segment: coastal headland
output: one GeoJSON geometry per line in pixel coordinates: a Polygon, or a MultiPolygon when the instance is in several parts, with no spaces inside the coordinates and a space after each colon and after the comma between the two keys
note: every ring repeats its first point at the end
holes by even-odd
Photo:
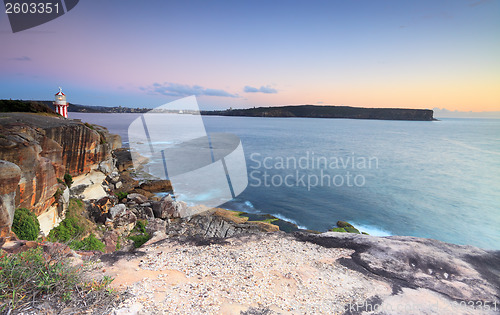
{"type": "MultiPolygon", "coordinates": [[[[102,313],[123,314],[195,313],[250,314],[432,314],[493,314],[498,312],[500,295],[500,252],[450,244],[430,239],[402,236],[380,237],[360,234],[349,224],[332,217],[332,231],[322,233],[304,230],[287,233],[279,229],[274,217],[253,221],[244,213],[217,208],[191,207],[169,195],[161,197],[156,193],[176,190],[168,181],[137,181],[129,151],[122,148],[119,137],[111,134],[103,127],[54,116],[23,113],[0,113],[0,204],[1,250],[6,255],[14,255],[38,246],[48,254],[57,246],[65,248],[64,253],[76,264],[88,264],[86,275],[94,279],[113,278],[112,286],[120,297],[102,309],[102,313]],[[78,218],[87,228],[84,238],[91,234],[104,245],[100,250],[75,249],[71,243],[51,239],[51,231],[69,217],[78,218]],[[27,208],[37,216],[40,222],[40,236],[45,242],[21,241],[11,229],[16,208],[27,208]]],[[[36,311],[51,307],[56,314],[62,306],[35,300],[29,307],[36,311]]],[[[68,302],[66,310],[74,306],[68,302]]]]}
{"type": "Polygon", "coordinates": [[[434,120],[433,115],[433,110],[425,109],[386,108],[368,108],[344,106],[339,106],[295,105],[293,106],[283,106],[263,107],[244,109],[232,109],[220,111],[219,110],[209,111],[201,111],[202,115],[236,116],[259,117],[290,117],[313,118],[336,118],[359,119],[397,120],[426,121],[430,121],[434,120]]]}

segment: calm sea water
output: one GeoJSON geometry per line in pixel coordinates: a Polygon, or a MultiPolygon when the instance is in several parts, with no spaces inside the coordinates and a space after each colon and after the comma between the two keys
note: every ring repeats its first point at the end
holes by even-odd
{"type": "MultiPolygon", "coordinates": [[[[407,235],[430,238],[458,244],[467,244],[489,249],[500,249],[500,119],[447,119],[431,122],[288,118],[210,117],[203,117],[208,132],[227,132],[237,134],[241,139],[247,162],[249,185],[241,195],[223,206],[228,208],[256,213],[268,213],[293,222],[302,227],[322,231],[332,228],[338,220],[349,221],[362,230],[374,235],[407,235]]],[[[135,114],[96,114],[70,113],[70,117],[106,126],[112,132],[120,134],[126,144],[128,125],[139,115],[135,114]]]]}

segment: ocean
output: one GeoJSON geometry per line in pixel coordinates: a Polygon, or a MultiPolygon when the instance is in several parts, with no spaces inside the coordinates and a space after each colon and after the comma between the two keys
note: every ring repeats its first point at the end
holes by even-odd
{"type": "MultiPolygon", "coordinates": [[[[487,249],[500,249],[500,119],[443,119],[439,121],[394,121],[304,118],[263,118],[202,116],[208,133],[223,132],[239,135],[245,153],[248,175],[248,187],[234,199],[225,203],[222,207],[253,213],[266,213],[294,223],[302,228],[325,231],[335,226],[338,220],[348,221],[361,230],[374,235],[406,235],[436,239],[450,243],[472,245],[487,249]]],[[[128,141],[127,132],[129,124],[140,114],[113,114],[69,113],[69,117],[105,126],[112,132],[120,134],[125,145],[128,141]]]]}

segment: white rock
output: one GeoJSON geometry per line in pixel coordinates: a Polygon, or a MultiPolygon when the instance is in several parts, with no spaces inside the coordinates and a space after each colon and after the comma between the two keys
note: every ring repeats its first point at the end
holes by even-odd
{"type": "Polygon", "coordinates": [[[112,219],[113,219],[118,216],[122,215],[126,210],[127,209],[125,205],[123,204],[118,204],[109,209],[109,212],[112,219]]]}

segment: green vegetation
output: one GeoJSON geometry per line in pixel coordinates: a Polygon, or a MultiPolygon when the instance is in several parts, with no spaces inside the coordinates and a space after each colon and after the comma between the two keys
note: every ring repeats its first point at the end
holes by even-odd
{"type": "Polygon", "coordinates": [[[59,253],[54,253],[49,257],[45,255],[41,246],[16,254],[8,254],[0,249],[0,313],[4,314],[15,313],[23,313],[23,311],[33,310],[33,305],[49,302],[57,304],[62,304],[63,309],[72,303],[77,304],[84,300],[87,307],[99,303],[105,303],[112,304],[117,295],[108,287],[113,278],[105,277],[101,280],[88,282],[83,280],[81,266],[75,266],[70,260],[59,253]]]}
{"type": "Polygon", "coordinates": [[[128,195],[128,193],[127,192],[119,191],[121,192],[116,192],[115,195],[117,196],[119,200],[121,200],[127,197],[128,195]]]}
{"type": "Polygon", "coordinates": [[[0,100],[0,112],[24,112],[41,113],[45,113],[50,114],[56,116],[57,114],[50,107],[45,104],[41,102],[30,101],[14,100],[0,100]]]}
{"type": "Polygon", "coordinates": [[[337,226],[342,228],[347,227],[355,228],[354,227],[354,226],[349,223],[345,221],[337,221],[337,226]]]}
{"type": "Polygon", "coordinates": [[[121,249],[121,236],[118,236],[118,237],[115,250],[117,250],[117,251],[121,249]]]}
{"type": "Polygon", "coordinates": [[[89,128],[93,130],[95,130],[95,127],[92,125],[86,122],[85,121],[84,125],[89,128]]]}
{"type": "Polygon", "coordinates": [[[248,221],[249,217],[243,215],[245,214],[246,214],[246,213],[242,211],[238,211],[226,209],[228,211],[229,211],[234,214],[234,216],[245,219],[247,219],[248,221]]]}
{"type": "Polygon", "coordinates": [[[75,250],[93,250],[104,251],[105,247],[104,243],[102,242],[93,235],[95,234],[90,234],[89,236],[80,241],[74,241],[70,243],[70,247],[75,250]]]}
{"type": "Polygon", "coordinates": [[[348,232],[343,228],[342,228],[336,227],[338,228],[333,228],[328,231],[337,232],[341,232],[343,233],[348,232]]]}
{"type": "Polygon", "coordinates": [[[71,175],[66,173],[64,176],[64,181],[67,186],[67,187],[71,187],[71,186],[73,182],[72,176],[71,175]]]}
{"type": "Polygon", "coordinates": [[[142,233],[146,233],[146,226],[148,222],[145,220],[138,220],[134,229],[139,232],[142,233]]]}
{"type": "Polygon", "coordinates": [[[57,202],[58,201],[60,196],[63,194],[63,190],[59,188],[58,188],[54,194],[55,202],[57,202]]]}
{"type": "Polygon", "coordinates": [[[27,209],[23,208],[19,208],[15,210],[14,218],[12,226],[12,230],[16,235],[19,239],[33,241],[37,239],[40,231],[40,225],[38,219],[34,213],[27,209]]]}
{"type": "Polygon", "coordinates": [[[272,222],[278,221],[280,219],[276,218],[270,218],[261,220],[253,221],[246,221],[250,223],[255,222],[262,222],[272,224],[272,222]]]}
{"type": "Polygon", "coordinates": [[[58,226],[54,228],[50,231],[48,236],[48,240],[52,242],[69,242],[78,238],[82,236],[85,232],[85,228],[79,225],[77,217],[66,217],[58,226]]]}
{"type": "Polygon", "coordinates": [[[336,232],[341,232],[346,233],[344,232],[351,233],[360,234],[369,235],[369,234],[365,232],[361,232],[357,229],[351,224],[345,221],[337,221],[337,227],[335,228],[330,229],[329,231],[336,232]]]}
{"type": "Polygon", "coordinates": [[[136,225],[127,238],[133,241],[134,243],[134,247],[137,248],[141,246],[150,239],[150,235],[146,231],[147,220],[137,220],[136,225]]]}
{"type": "Polygon", "coordinates": [[[92,232],[94,228],[93,224],[83,215],[85,208],[83,202],[78,199],[70,199],[68,210],[66,214],[66,218],[56,227],[51,230],[48,236],[48,240],[52,242],[58,242],[67,243],[73,250],[97,250],[104,251],[105,245],[99,240],[98,240],[92,232]],[[88,234],[90,235],[82,240],[81,238],[88,234]]]}
{"type": "Polygon", "coordinates": [[[352,233],[361,234],[359,230],[353,227],[344,227],[344,228],[348,233],[352,233]]]}
{"type": "Polygon", "coordinates": [[[145,234],[141,234],[128,236],[128,239],[132,240],[134,243],[134,247],[137,248],[138,248],[148,241],[150,239],[150,235],[147,233],[145,234]]]}

